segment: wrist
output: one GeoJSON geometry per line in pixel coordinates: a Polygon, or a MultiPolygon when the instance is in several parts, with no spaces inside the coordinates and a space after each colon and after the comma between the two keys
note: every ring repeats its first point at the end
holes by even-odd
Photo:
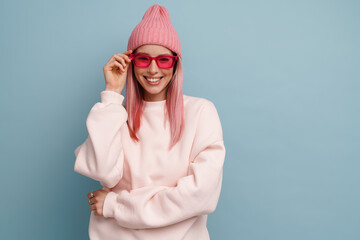
{"type": "Polygon", "coordinates": [[[106,87],[105,90],[109,91],[113,91],[118,93],[121,94],[122,90],[123,89],[116,89],[108,87],[106,87]]]}

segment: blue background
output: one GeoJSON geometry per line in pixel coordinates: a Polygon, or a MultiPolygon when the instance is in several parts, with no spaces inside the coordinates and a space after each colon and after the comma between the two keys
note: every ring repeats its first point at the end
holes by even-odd
{"type": "Polygon", "coordinates": [[[0,239],[88,239],[89,212],[86,193],[100,188],[99,183],[74,172],[74,149],[87,138],[86,118],[91,107],[100,100],[100,92],[106,88],[102,68],[113,54],[125,51],[131,31],[139,22],[149,6],[156,3],[167,7],[182,44],[184,71],[184,94],[207,98],[214,102],[223,125],[225,145],[227,149],[222,192],[216,211],[208,217],[208,226],[211,239],[281,240],[314,239],[360,239],[360,162],[360,85],[359,81],[360,51],[360,2],[355,0],[269,1],[252,0],[246,1],[68,1],[20,1],[0,0],[0,82],[1,131],[0,138],[1,166],[0,170],[1,194],[0,239]]]}

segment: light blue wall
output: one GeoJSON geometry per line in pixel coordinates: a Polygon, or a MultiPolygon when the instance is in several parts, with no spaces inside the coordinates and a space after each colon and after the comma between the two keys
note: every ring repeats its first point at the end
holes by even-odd
{"type": "Polygon", "coordinates": [[[112,54],[125,51],[129,35],[150,5],[158,3],[167,7],[182,44],[184,64],[184,94],[211,99],[217,108],[223,125],[225,144],[227,148],[222,192],[216,211],[209,216],[208,225],[211,239],[278,240],[360,239],[360,174],[360,96],[360,56],[360,1],[282,1],[278,0],[268,1],[189,1],[20,1],[0,0],[0,105],[1,109],[0,150],[1,166],[0,170],[1,190],[0,239],[87,239],[89,212],[86,194],[101,187],[98,183],[72,171],[75,159],[73,151],[88,137],[85,122],[90,108],[100,100],[100,92],[105,88],[102,68],[112,54]]]}

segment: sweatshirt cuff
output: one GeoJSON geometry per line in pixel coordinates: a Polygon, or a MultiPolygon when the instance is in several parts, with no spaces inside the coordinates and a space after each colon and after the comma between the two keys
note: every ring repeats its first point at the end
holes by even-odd
{"type": "Polygon", "coordinates": [[[116,203],[117,193],[110,191],[106,196],[106,197],[103,204],[103,216],[107,218],[114,218],[115,214],[115,209],[116,203]]]}
{"type": "Polygon", "coordinates": [[[105,90],[100,93],[101,98],[101,102],[104,103],[115,103],[122,104],[123,100],[124,100],[124,96],[118,93],[111,90],[105,90]]]}

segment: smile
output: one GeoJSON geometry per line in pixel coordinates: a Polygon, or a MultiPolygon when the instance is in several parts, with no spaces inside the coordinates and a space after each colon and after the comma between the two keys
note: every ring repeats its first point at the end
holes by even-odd
{"type": "Polygon", "coordinates": [[[146,77],[144,78],[150,82],[154,82],[152,83],[160,81],[162,77],[158,78],[150,78],[146,77]]]}

